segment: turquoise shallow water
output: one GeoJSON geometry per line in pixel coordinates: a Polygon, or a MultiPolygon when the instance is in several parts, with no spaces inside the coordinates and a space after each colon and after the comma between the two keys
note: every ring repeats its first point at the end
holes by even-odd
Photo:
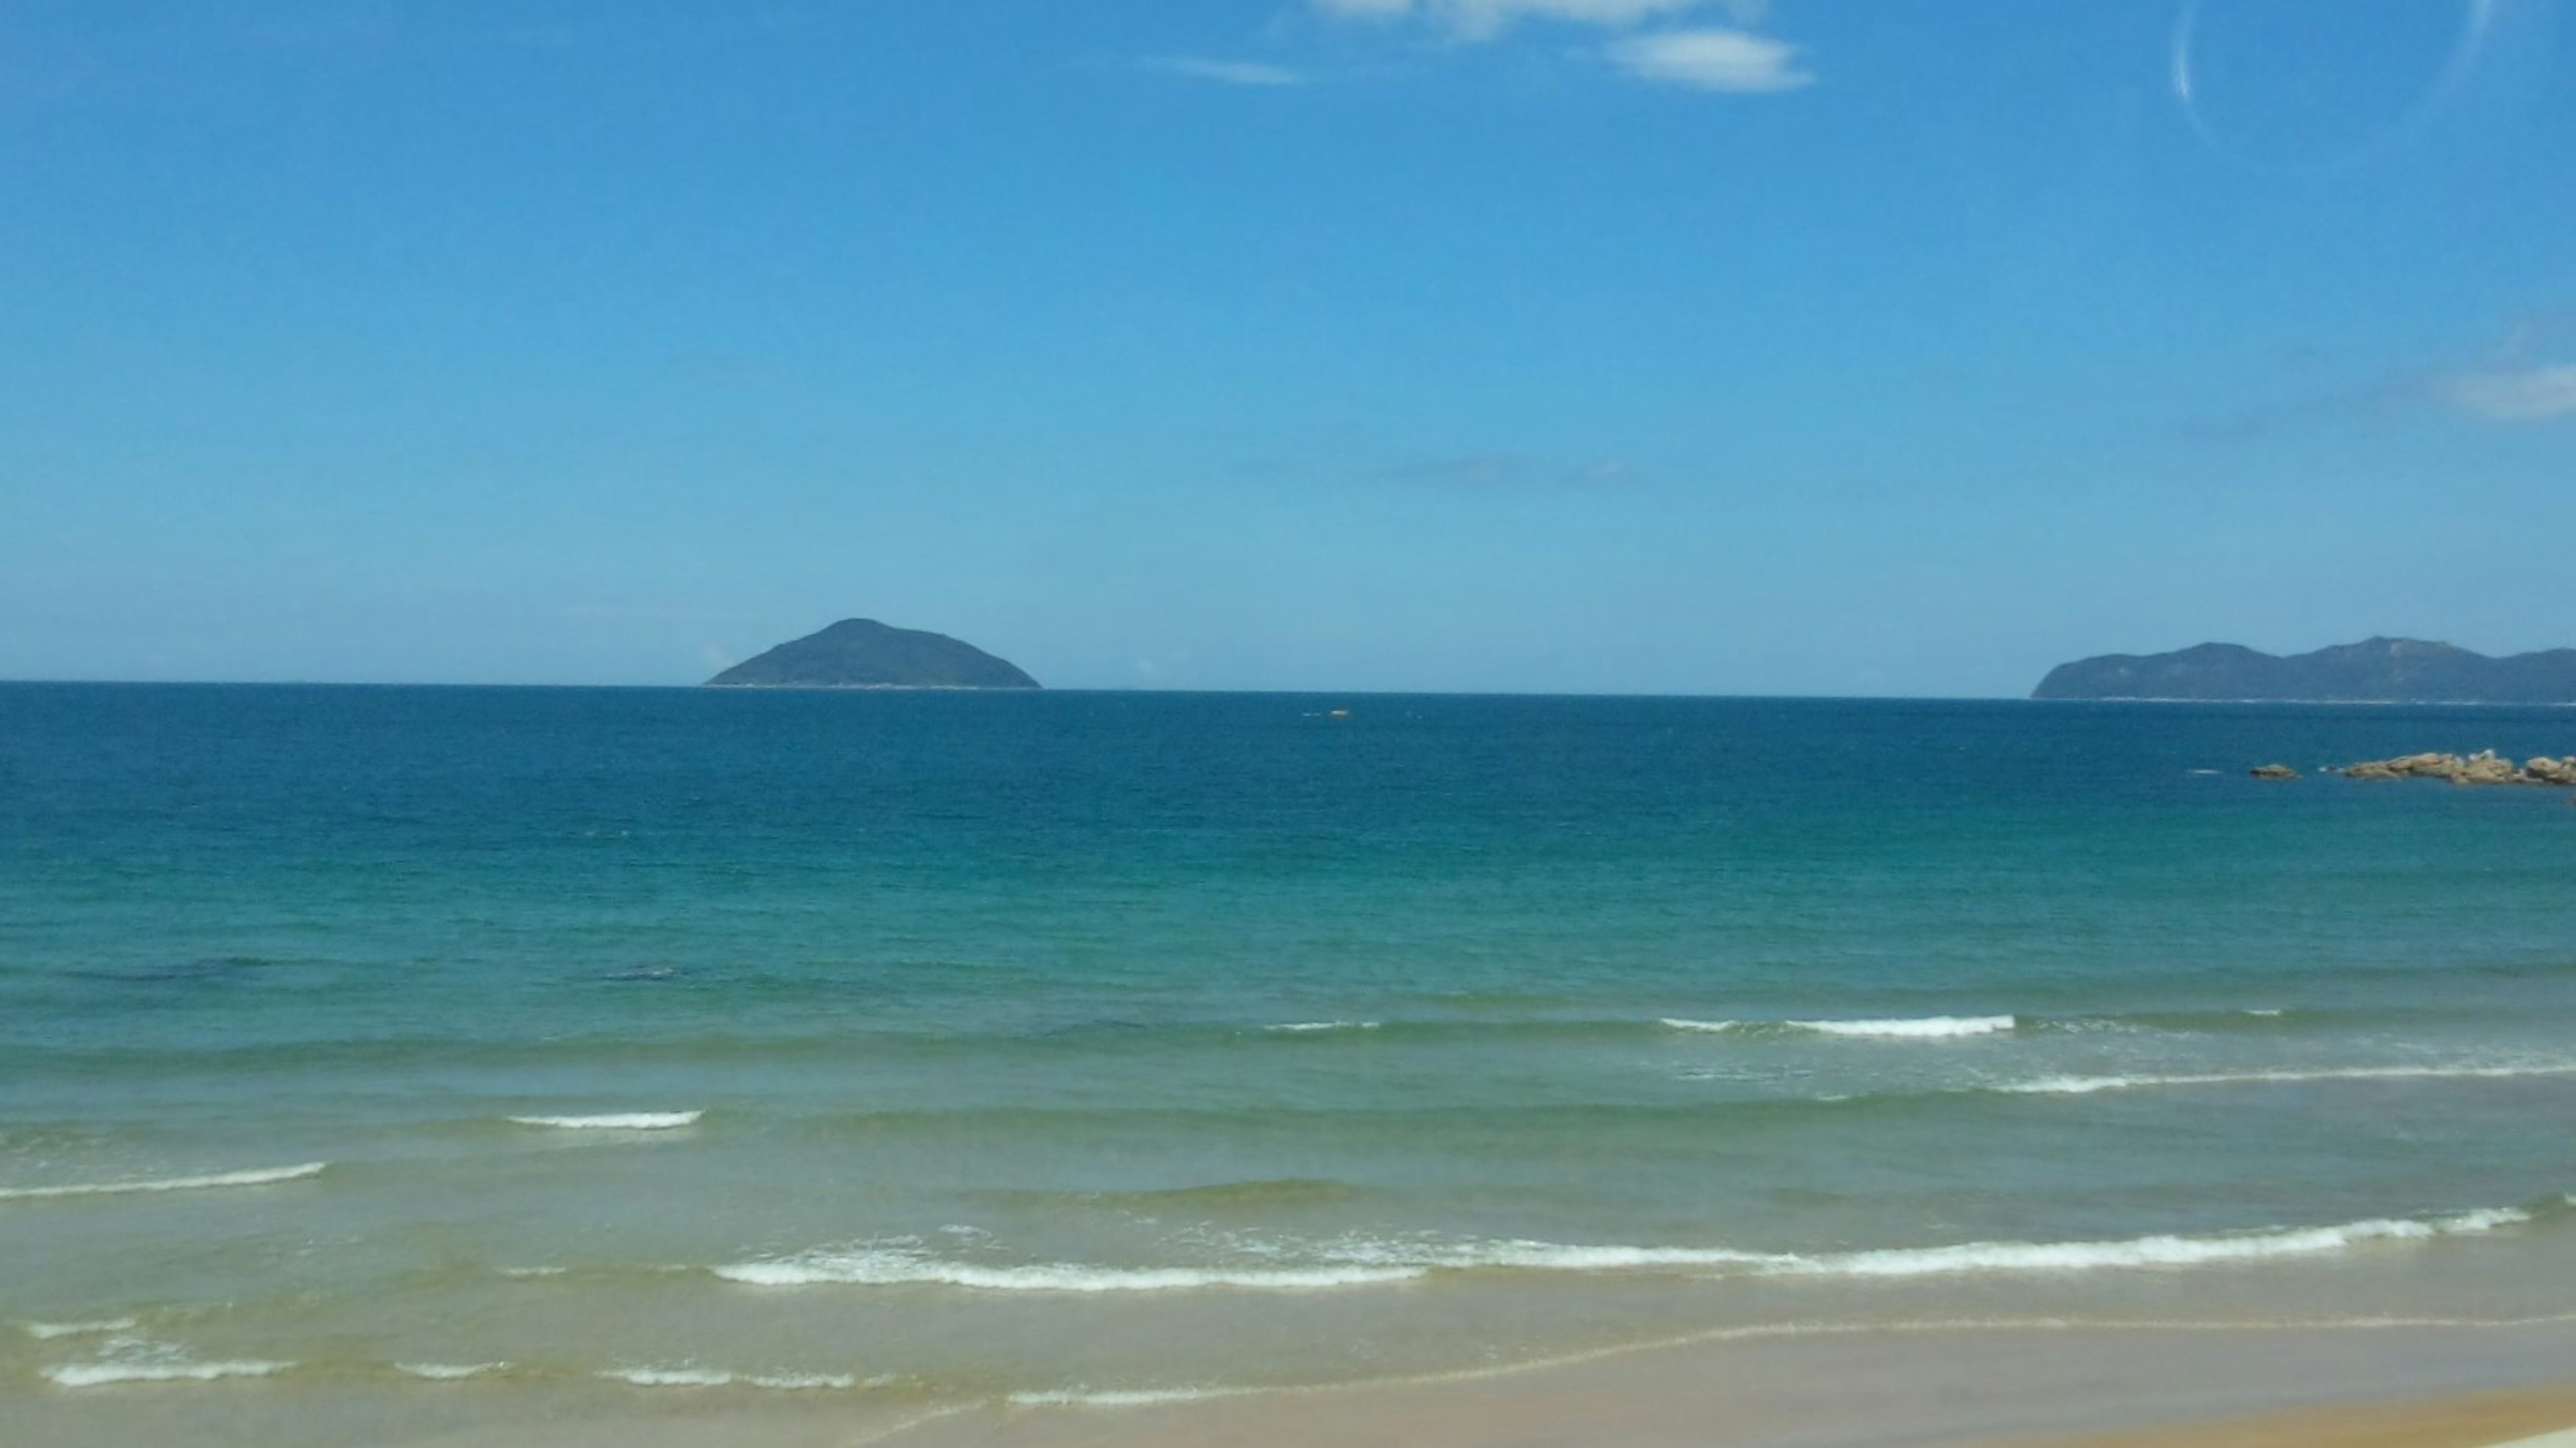
{"type": "Polygon", "coordinates": [[[464,1392],[429,1372],[679,1390],[710,1382],[918,1400],[1322,1381],[1493,1363],[1727,1325],[1918,1316],[2517,1318],[2575,1312],[2576,815],[2563,792],[2247,780],[2252,763],[2317,765],[2425,748],[2576,752],[2569,711],[1698,700],[50,686],[0,685],[0,1238],[0,1397],[250,1377],[464,1392]]]}

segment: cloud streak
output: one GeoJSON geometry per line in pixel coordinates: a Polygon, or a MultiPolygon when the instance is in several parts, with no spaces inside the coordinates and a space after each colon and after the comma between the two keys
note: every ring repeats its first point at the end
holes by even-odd
{"type": "Polygon", "coordinates": [[[1140,63],[1145,69],[1167,75],[1232,86],[1264,88],[1292,87],[1309,84],[1309,77],[1303,72],[1287,67],[1266,63],[1184,55],[1150,57],[1140,63]]]}
{"type": "Polygon", "coordinates": [[[1814,75],[1797,67],[1797,47],[1739,30],[1711,27],[1625,37],[1608,47],[1612,63],[1641,79],[1711,91],[1741,94],[1771,94],[1797,89],[1813,83],[1814,75]]]}
{"type": "Polygon", "coordinates": [[[2458,374],[2444,380],[2439,392],[2454,408],[2473,417],[2496,423],[2542,422],[2576,414],[2576,363],[2515,369],[2479,371],[2458,374]]]}
{"type": "Polygon", "coordinates": [[[1768,15],[1768,0],[1307,0],[1313,10],[1341,20],[1388,25],[1419,23],[1441,32],[1455,44],[1492,42],[1525,22],[1543,21],[1620,32],[1597,54],[1629,78],[1711,92],[1745,95],[1777,94],[1810,86],[1816,77],[1799,64],[1799,47],[1754,32],[1768,15]],[[1682,24],[1687,16],[1714,9],[1730,24],[1682,24]]]}
{"type": "Polygon", "coordinates": [[[2477,363],[2389,371],[2353,385],[2292,398],[2186,424],[2185,432],[2227,442],[2259,438],[2289,426],[2348,418],[2432,412],[2499,427],[2543,424],[2576,416],[2576,363],[2542,360],[2563,353],[2571,322],[2564,314],[2542,314],[2524,322],[2477,363]]]}
{"type": "Polygon", "coordinates": [[[1312,0],[1321,11],[1343,18],[1382,22],[1422,17],[1464,40],[1490,40],[1524,19],[1543,19],[1608,27],[1625,27],[1675,15],[1697,7],[1703,0],[1312,0]]]}

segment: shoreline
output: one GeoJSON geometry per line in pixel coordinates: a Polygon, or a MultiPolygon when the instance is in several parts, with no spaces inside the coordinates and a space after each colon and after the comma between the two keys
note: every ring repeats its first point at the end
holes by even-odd
{"type": "Polygon", "coordinates": [[[851,1441],[867,1448],[1284,1448],[1327,1441],[1339,1448],[1509,1448],[1556,1443],[1653,1448],[1945,1445],[1949,1448],[2170,1448],[2217,1442],[2253,1448],[2482,1448],[2576,1427],[2576,1318],[2504,1324],[2410,1322],[2255,1326],[2179,1322],[2116,1327],[1961,1321],[1845,1327],[1735,1329],[1672,1342],[1409,1380],[1137,1401],[1018,1403],[950,1408],[851,1441]]]}
{"type": "Polygon", "coordinates": [[[406,1443],[419,1448],[1190,1448],[1521,1448],[1557,1444],[1636,1448],[2497,1448],[2576,1429],[2576,1314],[2515,1321],[2393,1319],[2257,1324],[2185,1320],[2097,1325],[2037,1317],[1744,1326],[1460,1371],[1298,1388],[1027,1394],[948,1403],[850,1400],[838,1394],[518,1382],[298,1385],[291,1377],[183,1387],[159,1383],[6,1397],[34,1440],[75,1448],[180,1440],[211,1411],[243,1441],[314,1448],[406,1443]]]}

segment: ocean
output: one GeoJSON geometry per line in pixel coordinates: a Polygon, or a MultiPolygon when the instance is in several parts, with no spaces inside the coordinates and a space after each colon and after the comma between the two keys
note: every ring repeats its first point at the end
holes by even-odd
{"type": "MultiPolygon", "coordinates": [[[[2576,814],[2566,791],[2344,782],[2316,767],[2422,749],[2576,753],[2570,710],[1522,697],[0,685],[0,1411],[146,1392],[193,1404],[363,1391],[375,1425],[456,1404],[717,1394],[884,1406],[1147,1398],[1471,1372],[1687,1336],[1893,1322],[2507,1322],[2576,1313],[2576,814]],[[2246,777],[2273,760],[2311,772],[2289,784],[2246,777]]],[[[325,1414],[301,1438],[266,1419],[239,1442],[369,1441],[325,1414]]]]}

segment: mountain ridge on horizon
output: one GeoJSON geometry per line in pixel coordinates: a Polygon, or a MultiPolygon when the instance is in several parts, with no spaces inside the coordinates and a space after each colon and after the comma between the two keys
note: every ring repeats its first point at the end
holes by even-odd
{"type": "Polygon", "coordinates": [[[2272,655],[2240,644],[2209,642],[2162,654],[2105,654],[2058,665],[2043,678],[2030,697],[2041,700],[2119,700],[2557,704],[2576,703],[2576,647],[2492,657],[2445,642],[2375,635],[2358,643],[2334,645],[2297,655],[2272,655]]]}

